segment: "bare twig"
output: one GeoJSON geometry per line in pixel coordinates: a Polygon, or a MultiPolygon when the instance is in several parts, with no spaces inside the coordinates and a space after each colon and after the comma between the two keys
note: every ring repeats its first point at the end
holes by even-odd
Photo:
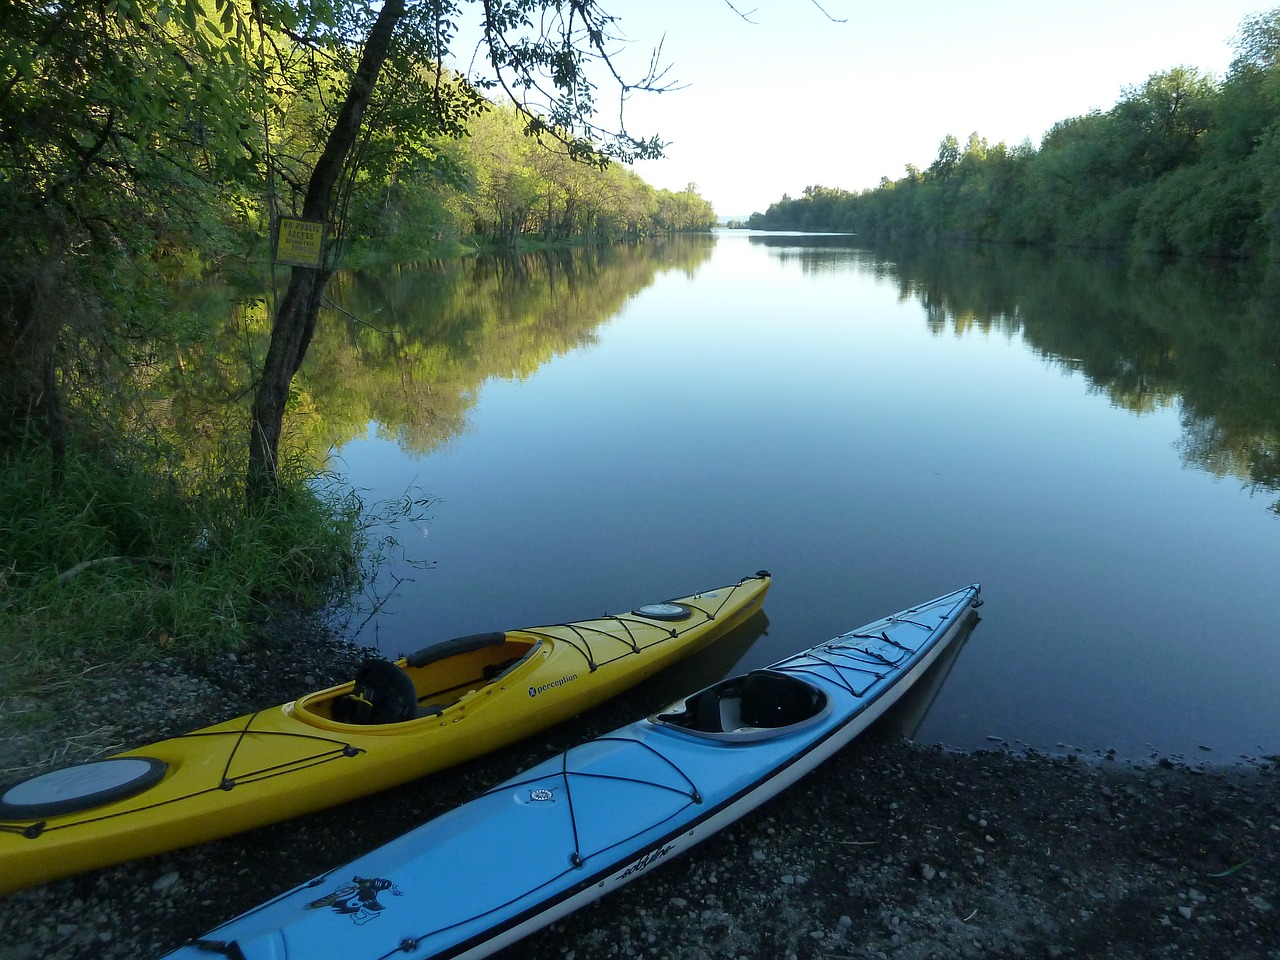
{"type": "Polygon", "coordinates": [[[151,565],[162,568],[171,568],[172,561],[159,557],[137,557],[111,556],[81,562],[57,575],[56,583],[60,585],[65,584],[80,574],[88,570],[101,565],[123,563],[137,566],[146,565],[151,565]]]}

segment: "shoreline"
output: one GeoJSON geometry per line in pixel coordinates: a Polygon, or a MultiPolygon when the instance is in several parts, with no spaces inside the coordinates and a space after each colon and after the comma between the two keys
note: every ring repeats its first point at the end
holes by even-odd
{"type": "MultiPolygon", "coordinates": [[[[889,730],[874,728],[876,735],[860,739],[772,801],[686,854],[495,956],[508,960],[581,960],[610,957],[838,960],[842,958],[1013,957],[1280,957],[1280,769],[1274,757],[1227,765],[1064,757],[1005,748],[965,753],[899,739],[889,730]]],[[[367,799],[240,835],[0,897],[0,960],[154,958],[268,897],[385,842],[533,763],[662,706],[653,680],[566,724],[478,760],[367,799]]],[[[364,649],[321,635],[303,619],[286,618],[251,651],[195,666],[169,660],[86,672],[75,685],[34,692],[42,710],[26,709],[19,698],[5,705],[0,769],[52,760],[87,759],[272,704],[351,676],[364,649]]]]}

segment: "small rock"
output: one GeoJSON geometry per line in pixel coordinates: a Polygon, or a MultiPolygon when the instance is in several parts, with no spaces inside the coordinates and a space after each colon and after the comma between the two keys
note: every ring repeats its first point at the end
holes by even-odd
{"type": "Polygon", "coordinates": [[[919,868],[919,872],[922,878],[926,881],[932,881],[937,875],[937,870],[930,864],[926,863],[922,863],[919,868]]]}
{"type": "Polygon", "coordinates": [[[1190,920],[1192,917],[1194,912],[1192,907],[1187,905],[1182,905],[1178,907],[1178,912],[1181,917],[1186,920],[1190,920]]]}
{"type": "Polygon", "coordinates": [[[173,887],[180,880],[180,875],[176,870],[163,875],[154,881],[151,888],[155,892],[163,892],[173,887]]]}

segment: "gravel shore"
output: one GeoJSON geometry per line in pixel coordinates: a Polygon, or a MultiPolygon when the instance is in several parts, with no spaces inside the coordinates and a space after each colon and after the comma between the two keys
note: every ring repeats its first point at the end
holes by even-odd
{"type": "MultiPolygon", "coordinates": [[[[499,955],[507,960],[591,960],[604,957],[922,960],[933,957],[1280,958],[1280,770],[1274,757],[1225,766],[1190,765],[1177,758],[1132,763],[1095,756],[1073,758],[1006,750],[960,753],[872,732],[778,798],[699,847],[499,955]]],[[[150,960],[279,891],[398,835],[530,764],[664,705],[652,682],[570,723],[483,759],[365,800],[251,833],[10,894],[0,900],[0,960],[150,960]]],[[[287,621],[247,654],[196,665],[161,659],[136,667],[103,666],[0,702],[0,781],[154,740],[275,703],[352,675],[363,651],[320,635],[304,621],[287,621]]]]}

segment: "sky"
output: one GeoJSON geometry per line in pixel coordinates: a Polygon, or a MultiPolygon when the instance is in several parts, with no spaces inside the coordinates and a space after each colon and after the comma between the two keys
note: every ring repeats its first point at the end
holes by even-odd
{"type": "MultiPolygon", "coordinates": [[[[1035,145],[1054,122],[1113,106],[1127,87],[1141,86],[1150,75],[1184,65],[1221,78],[1233,57],[1233,40],[1244,17],[1274,9],[1277,3],[1204,0],[824,0],[821,7],[804,0],[704,0],[600,0],[629,42],[618,60],[642,71],[657,44],[678,90],[628,99],[623,117],[632,134],[658,134],[667,144],[665,159],[635,164],[637,173],[655,187],[681,191],[692,182],[722,218],[745,216],[812,184],[857,191],[903,175],[907,163],[927,168],[948,133],[964,143],[972,133],[1012,147],[1028,139],[1035,145]]],[[[602,104],[602,121],[616,115],[616,98],[602,104]]]]}

